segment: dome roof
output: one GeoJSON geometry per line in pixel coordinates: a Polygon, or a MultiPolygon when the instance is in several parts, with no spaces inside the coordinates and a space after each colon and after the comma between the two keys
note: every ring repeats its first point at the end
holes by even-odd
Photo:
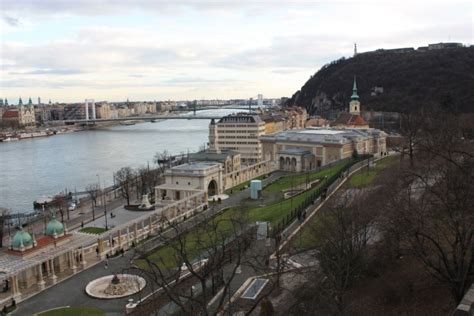
{"type": "Polygon", "coordinates": [[[63,233],[64,231],[64,227],[62,223],[56,219],[56,218],[53,214],[53,217],[48,224],[46,230],[46,235],[50,236],[59,235],[63,233]]]}
{"type": "Polygon", "coordinates": [[[21,248],[28,249],[33,247],[33,240],[30,234],[22,229],[20,229],[20,230],[16,232],[13,238],[11,243],[13,250],[21,250],[21,248]]]}

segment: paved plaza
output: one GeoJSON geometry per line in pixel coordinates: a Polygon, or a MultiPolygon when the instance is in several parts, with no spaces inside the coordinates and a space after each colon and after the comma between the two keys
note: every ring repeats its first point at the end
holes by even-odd
{"type": "Polygon", "coordinates": [[[105,268],[105,262],[101,262],[88,269],[76,274],[63,282],[57,284],[46,290],[19,304],[15,315],[31,315],[46,310],[63,306],[87,306],[96,307],[106,311],[106,315],[123,315],[128,299],[132,298],[138,300],[143,293],[146,293],[147,289],[140,293],[125,298],[109,300],[104,300],[92,298],[87,295],[85,291],[85,287],[90,281],[100,277],[116,273],[121,273],[125,268],[130,266],[130,256],[133,252],[132,250],[123,257],[119,257],[108,260],[108,269],[105,268]]]}

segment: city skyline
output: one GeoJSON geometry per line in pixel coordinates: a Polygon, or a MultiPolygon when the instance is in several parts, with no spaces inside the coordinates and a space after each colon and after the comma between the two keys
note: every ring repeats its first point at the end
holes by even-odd
{"type": "Polygon", "coordinates": [[[35,102],[38,95],[43,101],[82,102],[86,97],[98,100],[122,101],[127,99],[144,101],[161,100],[226,99],[255,97],[261,92],[266,98],[290,96],[303,85],[305,81],[323,65],[338,58],[352,56],[355,42],[360,52],[381,48],[416,47],[436,42],[460,42],[472,45],[473,28],[473,3],[465,1],[408,2],[344,1],[329,2],[325,1],[262,1],[255,3],[248,1],[228,1],[224,3],[212,1],[167,3],[160,1],[76,1],[72,3],[64,1],[17,1],[3,0],[1,22],[1,61],[0,96],[15,105],[21,96],[24,101],[31,97],[35,102]]]}

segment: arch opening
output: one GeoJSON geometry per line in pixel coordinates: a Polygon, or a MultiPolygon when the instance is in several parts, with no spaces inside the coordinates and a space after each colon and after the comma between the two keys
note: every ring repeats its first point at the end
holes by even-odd
{"type": "Polygon", "coordinates": [[[211,180],[208,185],[208,196],[210,197],[218,194],[217,186],[217,182],[215,180],[211,180]]]}

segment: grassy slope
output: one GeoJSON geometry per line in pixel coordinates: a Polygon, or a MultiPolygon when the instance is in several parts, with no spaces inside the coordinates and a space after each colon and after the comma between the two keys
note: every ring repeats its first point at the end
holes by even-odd
{"type": "MultiPolygon", "coordinates": [[[[250,182],[251,180],[250,180],[245,182],[244,182],[238,185],[233,187],[233,188],[227,190],[226,193],[227,194],[231,194],[231,190],[233,194],[241,190],[245,187],[250,187],[250,182]]],[[[261,175],[263,176],[259,176],[253,179],[252,180],[263,180],[265,177],[265,175],[261,175]]]]}
{"type": "MultiPolygon", "coordinates": [[[[384,169],[391,165],[395,163],[399,157],[397,156],[390,156],[380,160],[376,162],[376,167],[372,169],[369,173],[363,169],[352,176],[348,183],[347,183],[350,188],[359,188],[369,186],[380,172],[384,169]]],[[[318,216],[316,214],[311,220],[300,232],[302,235],[295,239],[292,243],[294,248],[301,250],[311,248],[314,242],[311,231],[313,227],[313,229],[317,229],[317,220],[318,216]]]]}
{"type": "Polygon", "coordinates": [[[373,181],[379,172],[386,168],[395,162],[398,158],[398,156],[390,156],[377,161],[375,167],[367,171],[367,168],[362,169],[362,170],[353,176],[351,178],[349,182],[349,187],[354,188],[362,188],[370,185],[373,181]]]}

